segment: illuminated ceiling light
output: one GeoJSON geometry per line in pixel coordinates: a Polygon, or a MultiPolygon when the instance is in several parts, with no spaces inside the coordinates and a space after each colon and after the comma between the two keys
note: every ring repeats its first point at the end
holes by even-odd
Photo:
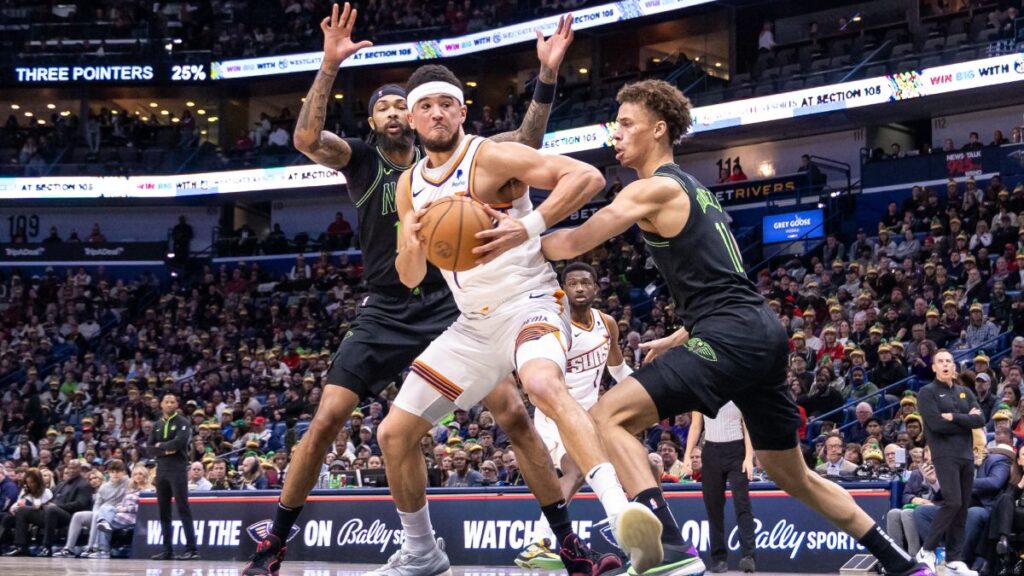
{"type": "Polygon", "coordinates": [[[207,133],[208,133],[206,129],[204,129],[200,131],[201,136],[202,135],[207,135],[207,133]]]}
{"type": "Polygon", "coordinates": [[[150,102],[149,105],[149,107],[154,108],[158,107],[158,104],[155,102],[150,102]]]}
{"type": "Polygon", "coordinates": [[[144,122],[149,121],[149,116],[142,116],[140,120],[144,122]]]}
{"type": "Polygon", "coordinates": [[[195,106],[195,102],[191,101],[187,101],[186,104],[187,107],[191,107],[190,108],[195,106]]]}
{"type": "Polygon", "coordinates": [[[216,122],[219,118],[216,116],[212,116],[208,118],[208,120],[211,124],[212,123],[216,122]]]}
{"type": "Polygon", "coordinates": [[[176,117],[172,118],[171,117],[171,122],[174,123],[179,123],[180,121],[180,119],[176,117]]]}
{"type": "Polygon", "coordinates": [[[301,100],[302,103],[305,103],[306,101],[306,97],[302,97],[301,100]]]}
{"type": "Polygon", "coordinates": [[[69,110],[65,110],[60,113],[60,116],[65,117],[67,117],[71,115],[71,113],[69,110]]]}
{"type": "Polygon", "coordinates": [[[657,64],[661,63],[661,58],[657,57],[652,58],[652,60],[653,63],[657,64]]]}
{"type": "Polygon", "coordinates": [[[475,81],[470,81],[466,82],[467,87],[468,86],[474,88],[478,86],[478,83],[475,81]]]}
{"type": "Polygon", "coordinates": [[[339,93],[334,94],[334,96],[335,99],[339,100],[343,99],[343,94],[339,93]]]}
{"type": "Polygon", "coordinates": [[[852,17],[852,22],[859,23],[862,19],[860,13],[858,13],[852,17]]]}
{"type": "Polygon", "coordinates": [[[140,112],[136,110],[134,113],[136,116],[140,115],[140,112]]]}
{"type": "Polygon", "coordinates": [[[200,115],[204,115],[206,114],[206,110],[201,108],[197,110],[197,114],[200,115]]]}
{"type": "Polygon", "coordinates": [[[176,38],[173,40],[173,44],[178,45],[179,45],[182,43],[182,39],[178,38],[176,38]]]}
{"type": "Polygon", "coordinates": [[[31,111],[27,111],[23,114],[27,117],[33,117],[33,113],[31,111]]]}
{"type": "Polygon", "coordinates": [[[465,103],[467,105],[471,105],[473,104],[473,100],[471,99],[467,99],[465,103]]]}
{"type": "Polygon", "coordinates": [[[56,108],[56,105],[52,103],[48,103],[47,106],[48,109],[52,110],[56,108]]]}
{"type": "Polygon", "coordinates": [[[587,68],[583,67],[581,67],[580,69],[579,67],[579,72],[581,75],[585,75],[589,73],[589,71],[587,68]]]}
{"type": "Polygon", "coordinates": [[[721,62],[716,62],[715,65],[716,68],[721,68],[722,64],[721,62]]]}
{"type": "Polygon", "coordinates": [[[111,110],[111,114],[116,116],[117,115],[120,113],[116,110],[111,110]]]}
{"type": "Polygon", "coordinates": [[[41,125],[45,125],[47,120],[39,118],[41,119],[37,119],[37,124],[41,125]]]}
{"type": "Polygon", "coordinates": [[[20,106],[17,104],[11,104],[11,108],[14,110],[16,110],[20,109],[20,106]]]}
{"type": "Polygon", "coordinates": [[[169,111],[167,110],[161,110],[160,113],[162,116],[166,116],[169,115],[169,111]]]}

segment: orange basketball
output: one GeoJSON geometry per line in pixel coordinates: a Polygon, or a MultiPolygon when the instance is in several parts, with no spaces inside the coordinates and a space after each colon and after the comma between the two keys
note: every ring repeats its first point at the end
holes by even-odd
{"type": "Polygon", "coordinates": [[[472,253],[473,249],[485,243],[474,236],[479,232],[493,227],[492,221],[485,211],[483,205],[465,196],[448,196],[431,203],[420,220],[423,225],[419,233],[426,250],[426,258],[437,267],[445,270],[458,272],[468,270],[476,265],[477,256],[472,253]]]}

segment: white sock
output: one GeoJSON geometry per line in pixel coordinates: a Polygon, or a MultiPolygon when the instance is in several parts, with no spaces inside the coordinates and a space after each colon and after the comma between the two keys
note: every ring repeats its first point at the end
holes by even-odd
{"type": "Polygon", "coordinates": [[[585,477],[587,482],[599,499],[609,519],[615,519],[627,505],[628,501],[612,465],[607,461],[596,466],[587,473],[585,477]]]}
{"type": "Polygon", "coordinates": [[[555,540],[555,536],[546,517],[542,514],[539,519],[534,532],[533,542],[537,542],[543,539],[547,539],[554,543],[557,547],[558,543],[555,540]]]}
{"type": "Polygon", "coordinates": [[[436,546],[427,503],[420,510],[413,512],[406,512],[398,511],[405,534],[405,542],[403,546],[406,552],[423,554],[432,551],[436,546]]]}

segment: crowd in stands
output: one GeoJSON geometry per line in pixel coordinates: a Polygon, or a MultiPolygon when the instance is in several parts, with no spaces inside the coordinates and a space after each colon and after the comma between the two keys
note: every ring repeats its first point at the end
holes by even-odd
{"type": "MultiPolygon", "coordinates": [[[[14,270],[0,282],[0,457],[6,478],[35,499],[46,496],[31,485],[39,474],[68,483],[80,474],[106,474],[91,489],[114,481],[118,461],[130,472],[151,466],[148,449],[162,394],[175,393],[195,428],[190,455],[190,482],[195,490],[248,490],[281,487],[292,449],[301,440],[321,397],[324,371],[353,318],[364,290],[361,265],[325,252],[315,259],[300,256],[288,273],[270,274],[257,261],[206,267],[194,277],[175,279],[168,286],[145,274],[134,281],[114,280],[104,268],[28,275],[14,270]]],[[[875,230],[858,230],[852,239],[831,235],[812,253],[756,271],[752,279],[791,336],[788,385],[806,424],[801,430],[808,465],[826,476],[850,480],[905,480],[918,490],[913,498],[928,499],[927,443],[916,407],[915,389],[933,378],[931,359],[940,347],[969,354],[958,377],[976,393],[988,419],[977,453],[982,476],[1016,466],[1015,446],[1024,438],[1024,405],[1021,401],[1024,337],[1017,336],[1007,354],[993,361],[1001,333],[1024,334],[1024,183],[1008,189],[998,177],[984,183],[950,181],[943,191],[918,185],[902,203],[892,202],[875,230]]],[[[624,362],[635,368],[644,363],[640,345],[677,329],[676,310],[638,236],[628,232],[584,257],[600,271],[598,306],[618,321],[624,362]],[[656,287],[648,301],[645,287],[656,287]]],[[[480,406],[458,411],[422,439],[421,446],[435,485],[522,485],[514,450],[491,414],[480,406]]],[[[352,486],[365,471],[365,484],[382,483],[384,463],[374,435],[397,390],[393,386],[354,412],[324,461],[318,486],[325,488],[352,486]]],[[[645,440],[664,482],[700,481],[700,450],[694,450],[684,462],[682,444],[689,428],[689,415],[683,413],[650,429],[645,440]]],[[[98,522],[106,516],[82,500],[53,517],[24,518],[21,522],[41,524],[48,543],[59,547],[58,529],[98,522]],[[91,510],[94,516],[74,522],[75,514],[91,510]]],[[[339,214],[324,234],[339,247],[352,242],[353,227],[339,214]]],[[[0,533],[0,541],[21,545],[17,511],[11,516],[0,477],[0,497],[12,527],[0,533]]],[[[53,497],[69,498],[66,488],[46,483],[53,497]]],[[[900,513],[891,520],[904,526],[918,515],[900,513]]],[[[755,477],[767,478],[755,465],[755,477]]]]}
{"type": "MultiPolygon", "coordinates": [[[[325,0],[262,0],[251,2],[224,0],[209,2],[191,1],[153,4],[137,0],[112,4],[87,3],[74,9],[55,9],[50,4],[16,3],[6,0],[0,6],[8,17],[59,31],[47,38],[55,41],[42,43],[39,35],[16,36],[7,40],[23,56],[51,53],[75,54],[85,57],[122,53],[140,55],[165,51],[163,39],[171,42],[176,50],[209,50],[218,58],[260,56],[318,50],[321,46],[319,22],[331,9],[332,2],[325,0]]],[[[353,3],[359,11],[363,36],[379,44],[458,36],[576,9],[599,2],[584,0],[500,0],[496,2],[481,2],[477,0],[435,0],[428,2],[400,2],[392,0],[371,0],[353,3]]]]}

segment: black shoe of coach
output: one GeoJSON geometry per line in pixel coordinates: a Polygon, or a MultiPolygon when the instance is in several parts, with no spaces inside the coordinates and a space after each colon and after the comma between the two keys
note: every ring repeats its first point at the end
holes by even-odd
{"type": "Polygon", "coordinates": [[[197,551],[193,550],[188,550],[183,553],[174,557],[175,560],[187,561],[200,559],[200,555],[197,551]]]}
{"type": "Polygon", "coordinates": [[[156,554],[151,557],[152,560],[170,560],[174,559],[173,551],[166,550],[162,552],[157,554],[156,554]]]}
{"type": "Polygon", "coordinates": [[[3,555],[6,557],[28,556],[28,550],[23,547],[15,547],[3,555]]]}

